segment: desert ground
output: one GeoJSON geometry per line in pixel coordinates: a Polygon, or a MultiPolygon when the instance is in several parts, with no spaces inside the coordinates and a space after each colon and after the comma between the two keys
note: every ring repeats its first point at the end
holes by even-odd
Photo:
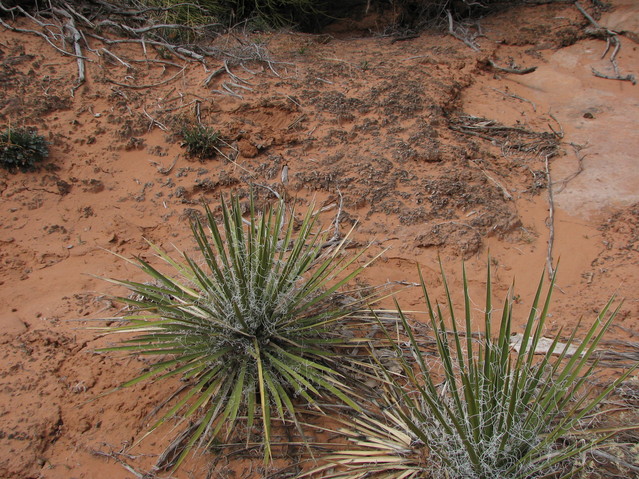
{"type": "MultiPolygon", "coordinates": [[[[634,354],[639,348],[639,88],[628,76],[639,77],[639,5],[633,0],[612,0],[612,8],[596,16],[598,24],[619,34],[620,51],[606,50],[606,40],[594,35],[592,23],[571,3],[522,6],[482,18],[454,36],[443,30],[404,37],[385,30],[381,16],[341,22],[319,36],[292,32],[235,32],[210,40],[220,52],[219,60],[186,61],[140,44],[107,45],[117,59],[105,53],[99,40],[89,39],[85,82],[77,87],[78,61],[56,51],[39,36],[0,28],[0,125],[36,127],[50,142],[50,157],[36,172],[0,173],[0,478],[123,478],[164,476],[151,468],[176,431],[166,427],[143,439],[152,412],[165,396],[165,384],[143,384],[104,395],[145,367],[143,359],[95,352],[110,342],[91,327],[104,325],[94,320],[118,315],[122,306],[107,299],[124,291],[100,278],[144,280],[139,270],[116,255],[157,262],[147,240],[167,250],[196,251],[189,224],[207,201],[215,210],[221,195],[253,189],[260,203],[275,200],[275,192],[302,211],[314,202],[329,226],[339,212],[340,232],[354,225],[353,247],[371,246],[362,260],[384,252],[361,278],[366,284],[416,283],[419,263],[432,290],[441,294],[438,257],[447,271],[453,292],[459,293],[463,260],[480,306],[487,260],[492,263],[497,298],[513,283],[524,316],[541,272],[560,263],[548,334],[590,322],[612,295],[625,299],[605,346],[634,354]],[[181,125],[199,123],[216,129],[223,140],[217,157],[201,161],[188,155],[176,133],[181,125]],[[624,79],[608,79],[592,73],[614,76],[611,53],[624,79]]],[[[212,460],[210,452],[188,460],[173,477],[285,477],[285,461],[265,471],[258,454],[212,460]]],[[[401,290],[397,300],[409,310],[424,308],[418,287],[401,290]]],[[[19,28],[34,28],[26,18],[5,21],[19,28]]],[[[639,391],[634,376],[626,391],[639,391]]],[[[617,398],[630,404],[638,396],[617,398]]]]}

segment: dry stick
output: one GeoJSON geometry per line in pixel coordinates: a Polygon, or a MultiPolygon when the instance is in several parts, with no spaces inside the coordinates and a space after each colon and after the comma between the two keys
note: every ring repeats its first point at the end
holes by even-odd
{"type": "Polygon", "coordinates": [[[611,47],[612,43],[615,47],[611,55],[610,59],[615,75],[607,75],[599,72],[593,68],[591,68],[593,75],[600,78],[624,81],[629,81],[635,86],[637,83],[635,76],[631,74],[623,76],[619,73],[619,69],[616,61],[616,57],[621,47],[621,42],[616,32],[600,25],[581,5],[579,1],[575,1],[574,5],[591,24],[596,28],[598,32],[606,36],[606,47],[602,56],[603,59],[611,47]]]}
{"type": "Polygon", "coordinates": [[[133,68],[130,64],[124,61],[116,55],[107,49],[103,47],[100,49],[110,57],[114,59],[120,63],[125,67],[130,70],[133,68]]]}
{"type": "Polygon", "coordinates": [[[343,207],[343,196],[338,186],[337,188],[337,192],[339,196],[339,200],[338,211],[335,218],[334,223],[334,227],[335,231],[329,242],[338,242],[341,236],[339,227],[340,217],[342,213],[343,207]]]}
{"type": "Polygon", "coordinates": [[[591,70],[594,76],[605,79],[625,81],[629,81],[634,85],[638,84],[636,78],[634,75],[630,74],[623,76],[619,74],[613,76],[604,74],[591,67],[591,70]]]}
{"type": "Polygon", "coordinates": [[[225,84],[249,91],[253,92],[254,90],[251,88],[247,86],[242,85],[234,82],[229,82],[225,84]]]}
{"type": "Polygon", "coordinates": [[[67,2],[63,2],[64,6],[67,11],[72,13],[76,18],[78,18],[84,22],[87,26],[91,28],[95,28],[95,25],[89,20],[84,16],[78,12],[67,2]]]}
{"type": "Polygon", "coordinates": [[[243,99],[243,97],[239,94],[230,88],[226,82],[223,82],[221,86],[227,93],[228,94],[234,97],[236,97],[240,99],[243,99]]]}
{"type": "Polygon", "coordinates": [[[559,126],[560,130],[559,132],[556,132],[549,123],[548,125],[553,134],[560,139],[564,139],[564,130],[562,125],[552,113],[549,113],[549,117],[554,120],[557,124],[559,126]]]}
{"type": "Polygon", "coordinates": [[[182,67],[182,65],[172,62],[166,60],[156,59],[150,59],[146,58],[144,59],[129,59],[130,62],[135,63],[157,63],[165,65],[168,65],[173,67],[180,68],[182,67]]]}
{"type": "Polygon", "coordinates": [[[149,115],[144,106],[142,109],[146,117],[150,119],[151,122],[149,126],[149,132],[153,127],[154,125],[158,126],[161,130],[166,131],[164,132],[168,131],[167,127],[157,120],[149,115]]]}
{"type": "Polygon", "coordinates": [[[635,472],[639,472],[639,467],[627,462],[622,459],[603,451],[599,449],[593,449],[588,452],[595,456],[597,456],[614,463],[621,467],[626,468],[635,472]]]}
{"type": "Polygon", "coordinates": [[[471,160],[471,163],[477,167],[486,177],[486,178],[492,182],[501,190],[502,194],[506,200],[513,200],[513,196],[509,192],[501,183],[492,177],[478,164],[474,161],[471,160]]]}
{"type": "Polygon", "coordinates": [[[237,82],[239,82],[243,83],[247,85],[250,85],[250,83],[232,73],[229,67],[228,61],[226,60],[225,60],[223,65],[225,70],[231,78],[237,82]]]}
{"type": "Polygon", "coordinates": [[[524,98],[517,95],[502,91],[491,87],[493,90],[505,96],[514,98],[531,104],[534,112],[536,112],[536,107],[535,103],[530,100],[524,98]]]}
{"type": "Polygon", "coordinates": [[[551,278],[554,273],[552,253],[554,240],[554,201],[551,177],[549,166],[549,159],[550,155],[545,155],[545,168],[547,179],[549,206],[549,217],[548,222],[549,232],[547,256],[548,277],[551,278]]]}
{"type": "Polygon", "coordinates": [[[80,45],[80,41],[82,36],[76,27],[73,16],[67,11],[54,7],[51,11],[61,16],[67,18],[64,27],[68,32],[72,41],[75,53],[78,67],[78,79],[76,84],[72,91],[72,96],[76,89],[86,81],[84,59],[80,45]]]}
{"type": "Polygon", "coordinates": [[[525,68],[501,67],[491,60],[488,60],[488,64],[493,68],[499,71],[507,73],[523,75],[526,74],[531,73],[537,70],[537,66],[525,68]]]}
{"type": "Polygon", "coordinates": [[[208,86],[213,79],[226,71],[224,67],[221,67],[216,70],[215,70],[206,78],[204,82],[204,86],[208,86]]]}
{"type": "Polygon", "coordinates": [[[583,162],[588,155],[579,156],[579,151],[576,145],[572,144],[574,152],[577,157],[578,161],[578,167],[577,171],[576,171],[565,178],[555,183],[561,185],[560,189],[557,190],[556,193],[559,193],[565,189],[568,183],[584,171],[583,162]]]}
{"type": "Polygon", "coordinates": [[[195,112],[197,121],[200,126],[202,124],[201,119],[201,101],[199,100],[195,100],[195,112]]]}
{"type": "Polygon", "coordinates": [[[465,44],[470,48],[475,51],[481,51],[477,46],[467,39],[457,34],[454,29],[454,24],[451,12],[448,9],[446,12],[448,17],[449,23],[449,32],[452,36],[465,44]]]}
{"type": "Polygon", "coordinates": [[[114,453],[108,453],[101,451],[96,450],[92,450],[91,453],[96,456],[101,456],[113,459],[119,464],[132,474],[138,478],[142,479],[149,478],[155,476],[149,476],[148,474],[144,474],[137,471],[120,458],[114,453]]]}
{"type": "Polygon", "coordinates": [[[11,26],[6,23],[0,18],[0,24],[7,29],[19,33],[27,33],[36,35],[41,37],[51,45],[56,50],[64,55],[75,57],[78,56],[61,48],[54,44],[50,38],[50,37],[41,32],[34,30],[28,29],[24,29],[11,26]]]}
{"type": "Polygon", "coordinates": [[[178,110],[189,106],[199,102],[201,100],[192,100],[191,102],[181,105],[174,107],[157,110],[160,113],[164,113],[178,110]]]}
{"type": "Polygon", "coordinates": [[[116,85],[128,88],[135,89],[145,89],[160,86],[169,82],[173,80],[183,73],[187,66],[183,66],[181,70],[171,77],[163,81],[154,84],[142,85],[132,85],[121,83],[111,79],[107,79],[107,81],[116,85]]]}
{"type": "Polygon", "coordinates": [[[110,45],[113,44],[117,44],[130,43],[141,44],[145,52],[146,57],[146,44],[148,44],[165,48],[182,60],[189,61],[194,59],[198,61],[203,61],[204,57],[182,47],[177,47],[168,43],[154,40],[150,40],[142,38],[138,39],[111,39],[92,33],[87,33],[87,35],[110,45]]]}

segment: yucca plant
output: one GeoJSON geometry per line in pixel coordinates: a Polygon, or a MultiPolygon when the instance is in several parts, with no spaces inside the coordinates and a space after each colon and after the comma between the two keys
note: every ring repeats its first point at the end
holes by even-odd
{"type": "Polygon", "coordinates": [[[351,314],[373,298],[363,295],[347,304],[335,301],[337,292],[371,263],[358,263],[362,253],[345,255],[347,237],[337,244],[326,240],[326,233],[318,232],[318,214],[310,208],[297,227],[294,212],[288,213],[283,201],[258,213],[251,195],[245,220],[239,196],[233,196],[229,204],[222,199],[221,227],[207,205],[205,222],[195,221],[191,227],[200,258],[193,258],[184,253],[179,261],[152,244],[154,251],[170,266],[172,274],[164,274],[143,259],[131,260],[150,278],[150,282],[108,280],[131,290],[132,295],[117,298],[133,309],[132,313],[120,318],[123,323],[108,328],[107,332],[128,334],[122,343],[101,351],[124,351],[157,358],[144,373],[124,383],[123,388],[150,379],[157,381],[179,376],[185,383],[172,398],[174,403],[150,429],[155,428],[178,415],[188,422],[180,442],[182,451],[174,462],[176,468],[194,446],[205,446],[215,441],[227,441],[239,430],[263,445],[266,462],[272,455],[272,429],[274,422],[293,424],[304,438],[298,413],[308,405],[317,408],[330,397],[356,409],[350,378],[342,373],[340,348],[357,344],[358,319],[347,320],[351,314]],[[352,332],[344,335],[344,328],[352,332]]]}
{"type": "Polygon", "coordinates": [[[614,298],[608,302],[580,342],[576,341],[579,326],[560,344],[561,330],[556,334],[550,347],[542,354],[538,349],[547,318],[555,277],[551,278],[549,290],[542,299],[543,275],[539,284],[517,351],[513,351],[511,340],[514,301],[511,287],[498,318],[492,303],[491,279],[489,266],[483,325],[483,329],[478,335],[473,327],[472,307],[465,270],[463,274],[464,315],[462,324],[458,325],[457,316],[443,270],[442,275],[446,296],[446,306],[433,306],[420,271],[420,277],[434,339],[434,352],[427,353],[398,305],[406,340],[403,344],[408,354],[400,348],[400,341],[391,340],[403,374],[394,374],[383,361],[378,363],[388,384],[377,404],[379,414],[357,414],[354,419],[343,419],[341,431],[353,446],[329,457],[327,464],[306,474],[327,478],[407,478],[522,479],[545,477],[568,477],[576,471],[570,460],[605,440],[613,432],[582,429],[582,422],[601,405],[605,397],[632,372],[626,372],[603,390],[591,391],[588,381],[596,371],[596,348],[620,307],[612,310],[614,298]],[[446,323],[444,310],[451,320],[446,323]]]}

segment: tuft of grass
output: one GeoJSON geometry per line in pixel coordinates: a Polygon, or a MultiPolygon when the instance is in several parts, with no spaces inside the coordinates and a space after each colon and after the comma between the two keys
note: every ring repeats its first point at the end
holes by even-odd
{"type": "Polygon", "coordinates": [[[44,160],[48,157],[48,144],[44,137],[37,134],[37,131],[29,128],[18,128],[14,129],[9,126],[6,130],[0,133],[0,166],[12,172],[23,171],[32,171],[36,169],[38,163],[44,160]]]}
{"type": "Polygon", "coordinates": [[[298,225],[283,203],[257,211],[251,195],[245,219],[239,197],[233,196],[228,204],[223,198],[221,225],[206,205],[206,222],[194,221],[192,231],[200,257],[195,259],[183,253],[178,260],[152,244],[153,249],[169,267],[171,274],[163,273],[141,258],[130,261],[141,269],[151,281],[108,280],[131,290],[132,296],[116,298],[134,310],[105,331],[111,334],[125,334],[126,339],[119,344],[101,351],[122,351],[154,358],[146,371],[120,386],[128,387],[146,380],[161,381],[175,377],[182,378],[183,386],[168,395],[173,404],[150,429],[154,429],[176,416],[181,416],[185,432],[175,443],[179,445],[174,464],[176,469],[194,447],[205,447],[216,441],[228,441],[244,430],[248,441],[256,437],[262,445],[266,462],[272,457],[272,427],[275,422],[293,424],[304,439],[299,413],[310,404],[317,408],[327,400],[337,400],[356,410],[355,395],[340,365],[343,359],[340,349],[357,344],[357,334],[345,334],[345,328],[357,333],[356,324],[361,320],[351,319],[351,314],[373,298],[362,297],[347,305],[336,301],[337,292],[371,263],[357,264],[361,254],[345,255],[345,240],[328,247],[325,233],[318,232],[318,214],[310,209],[298,225]]]}
{"type": "Polygon", "coordinates": [[[329,456],[327,465],[318,467],[305,475],[344,479],[370,477],[409,478],[525,479],[547,477],[569,477],[578,471],[576,457],[596,447],[621,428],[599,431],[583,426],[606,398],[634,369],[627,371],[605,388],[594,392],[589,386],[589,380],[597,369],[596,348],[612,322],[620,306],[613,309],[614,297],[608,302],[580,342],[575,341],[581,327],[575,327],[564,344],[559,342],[562,331],[557,333],[546,352],[537,353],[548,314],[555,277],[551,277],[550,288],[544,297],[542,275],[517,352],[510,349],[514,300],[511,287],[499,315],[492,303],[491,279],[489,263],[482,330],[477,334],[473,328],[472,305],[465,270],[463,276],[463,318],[459,323],[442,268],[442,276],[446,294],[445,305],[433,304],[422,277],[421,283],[435,342],[436,361],[425,349],[398,305],[406,341],[393,340],[389,331],[386,336],[392,342],[402,374],[394,374],[384,362],[378,362],[386,383],[377,406],[378,413],[366,412],[342,421],[342,433],[353,447],[329,456]]]}
{"type": "Polygon", "coordinates": [[[202,159],[214,158],[218,152],[218,146],[220,142],[220,135],[214,128],[199,125],[187,125],[182,128],[180,133],[183,139],[182,145],[191,156],[202,159]]]}

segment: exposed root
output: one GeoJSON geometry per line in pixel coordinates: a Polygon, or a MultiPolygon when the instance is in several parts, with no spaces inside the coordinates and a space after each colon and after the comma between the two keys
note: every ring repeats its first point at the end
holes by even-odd
{"type": "Polygon", "coordinates": [[[614,75],[610,75],[602,73],[591,67],[593,75],[600,78],[624,81],[629,81],[635,86],[637,82],[635,76],[631,74],[623,75],[620,73],[616,58],[621,48],[621,41],[617,32],[602,26],[588,13],[578,1],[574,1],[574,5],[591,24],[593,28],[589,32],[592,36],[601,37],[606,39],[606,47],[601,57],[603,59],[614,46],[610,59],[614,71],[614,75]]]}
{"type": "MultiPolygon", "coordinates": [[[[151,12],[161,13],[185,5],[178,4],[167,7],[151,7],[134,10],[102,0],[91,0],[90,5],[71,5],[64,0],[49,0],[47,8],[43,8],[32,14],[20,6],[8,7],[0,0],[0,11],[15,17],[24,17],[34,28],[18,26],[8,19],[0,18],[0,26],[15,32],[39,36],[60,54],[77,59],[78,75],[72,93],[87,80],[86,62],[96,61],[89,58],[90,54],[113,61],[131,71],[133,62],[161,63],[184,70],[185,65],[161,59],[148,58],[150,46],[161,55],[169,55],[183,61],[201,63],[208,72],[207,59],[219,60],[227,56],[222,67],[213,70],[204,83],[208,86],[222,72],[230,77],[231,82],[222,84],[220,92],[241,98],[237,90],[251,91],[249,82],[231,71],[230,64],[241,65],[245,62],[265,62],[276,77],[280,75],[264,46],[238,41],[243,46],[233,49],[221,49],[201,44],[181,43],[179,34],[172,37],[171,32],[186,33],[200,37],[216,36],[225,30],[222,25],[216,23],[194,27],[175,23],[156,23],[151,12]],[[109,47],[124,44],[138,44],[144,52],[145,60],[129,60],[120,56],[109,47]],[[89,42],[103,44],[92,47],[89,42]],[[117,38],[110,37],[109,34],[116,34],[117,38]]],[[[145,89],[160,86],[171,81],[173,77],[160,83],[147,85],[132,85],[114,80],[107,81],[123,87],[145,89]]],[[[188,4],[194,8],[202,10],[201,6],[188,4]]]]}

